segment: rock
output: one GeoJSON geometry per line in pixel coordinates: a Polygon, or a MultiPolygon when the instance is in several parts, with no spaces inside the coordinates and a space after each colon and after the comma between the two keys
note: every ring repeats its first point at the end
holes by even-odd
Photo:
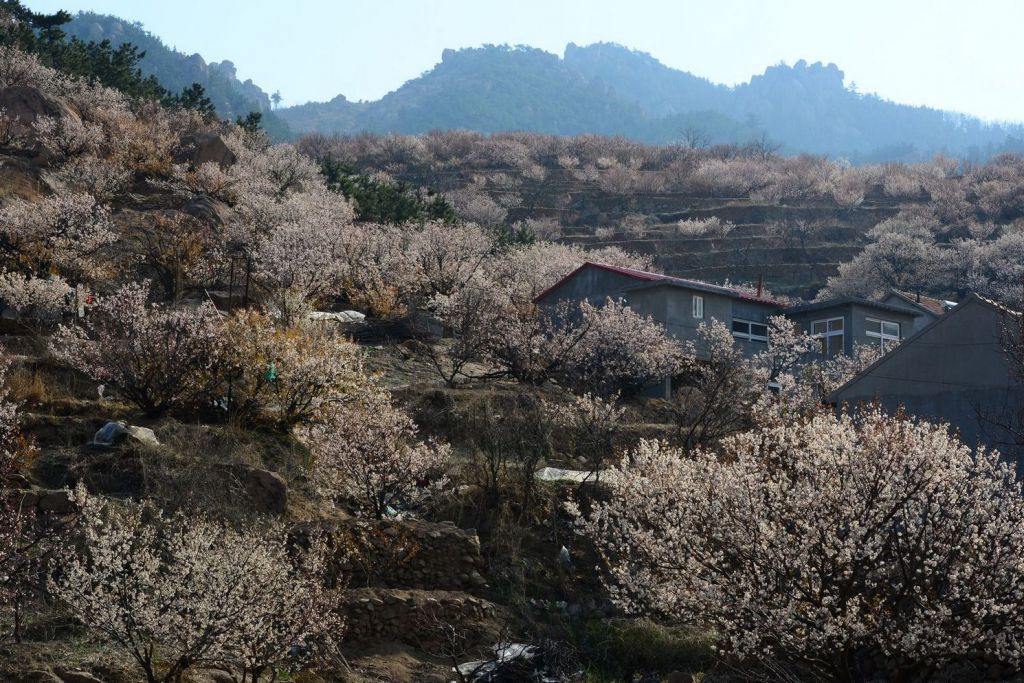
{"type": "Polygon", "coordinates": [[[50,491],[40,496],[37,505],[39,511],[45,513],[68,514],[76,511],[76,506],[70,498],[70,492],[66,490],[58,490],[54,491],[50,491]]]}
{"type": "Polygon", "coordinates": [[[179,162],[190,162],[197,166],[204,163],[215,162],[225,169],[233,165],[237,160],[235,155],[227,146],[221,137],[214,133],[197,133],[184,136],[181,142],[181,152],[177,154],[175,160],[179,162]]]}
{"type": "Polygon", "coordinates": [[[23,128],[22,133],[31,132],[32,125],[39,117],[68,117],[80,118],[66,103],[51,97],[33,87],[24,85],[14,85],[0,90],[0,109],[4,109],[9,118],[17,120],[18,124],[23,128]]]}
{"type": "Polygon", "coordinates": [[[287,507],[288,489],[287,482],[277,473],[253,467],[246,470],[242,478],[243,486],[255,505],[260,509],[269,513],[281,515],[285,512],[287,507]]]}
{"type": "Polygon", "coordinates": [[[58,670],[58,677],[65,683],[103,683],[101,680],[89,673],[82,671],[68,671],[58,670]]]}
{"type": "Polygon", "coordinates": [[[47,190],[41,177],[39,167],[25,159],[9,157],[0,162],[0,198],[15,198],[33,201],[41,197],[47,190]]]}
{"type": "Polygon", "coordinates": [[[159,447],[160,443],[155,434],[151,429],[143,427],[126,425],[124,422],[112,421],[106,423],[95,435],[89,445],[108,448],[116,446],[126,438],[131,438],[136,441],[150,446],[159,447]]]}
{"type": "Polygon", "coordinates": [[[195,197],[182,206],[182,210],[192,216],[219,225],[223,225],[229,222],[233,215],[232,210],[226,203],[210,197],[195,197]]]}
{"type": "Polygon", "coordinates": [[[52,672],[43,670],[37,670],[35,671],[31,671],[23,675],[18,679],[19,683],[62,683],[61,679],[52,672]]]}
{"type": "Polygon", "coordinates": [[[129,425],[127,428],[127,436],[139,442],[150,446],[157,447],[161,445],[152,429],[144,427],[134,426],[129,425]]]}

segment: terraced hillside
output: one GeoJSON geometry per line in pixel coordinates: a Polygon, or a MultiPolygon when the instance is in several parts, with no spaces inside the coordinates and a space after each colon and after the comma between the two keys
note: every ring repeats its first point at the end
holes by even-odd
{"type": "MultiPolygon", "coordinates": [[[[813,297],[841,263],[856,257],[867,240],[865,236],[869,228],[899,212],[902,203],[883,197],[866,201],[854,209],[823,203],[776,205],[759,204],[749,199],[712,199],[674,195],[652,195],[627,199],[603,193],[577,197],[569,208],[556,213],[563,226],[563,240],[590,247],[615,246],[652,256],[654,263],[668,274],[711,281],[754,282],[761,276],[773,292],[805,298],[813,297]],[[714,217],[733,223],[735,227],[725,235],[698,236],[680,235],[677,226],[679,220],[704,219],[714,217]],[[794,234],[800,221],[805,235],[794,234]],[[793,225],[793,230],[777,229],[776,225],[793,225]]],[[[524,208],[510,211],[511,218],[528,213],[524,208]]]]}

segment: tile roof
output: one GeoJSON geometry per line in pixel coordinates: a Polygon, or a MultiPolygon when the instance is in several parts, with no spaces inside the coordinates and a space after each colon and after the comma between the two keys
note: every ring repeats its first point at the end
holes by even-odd
{"type": "Polygon", "coordinates": [[[947,312],[948,306],[944,301],[930,297],[905,292],[893,289],[889,291],[890,296],[896,296],[911,304],[919,307],[936,316],[940,316],[947,312]]]}

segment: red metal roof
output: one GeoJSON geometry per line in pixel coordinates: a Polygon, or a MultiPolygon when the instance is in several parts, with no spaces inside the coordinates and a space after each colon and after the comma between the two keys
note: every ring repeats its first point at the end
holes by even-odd
{"type": "Polygon", "coordinates": [[[774,305],[780,308],[785,308],[787,304],[765,297],[758,297],[733,288],[655,273],[637,270],[596,262],[587,261],[534,297],[533,301],[538,302],[586,267],[593,267],[631,277],[644,282],[650,282],[681,286],[692,286],[699,289],[718,291],[722,293],[739,299],[774,305]]]}

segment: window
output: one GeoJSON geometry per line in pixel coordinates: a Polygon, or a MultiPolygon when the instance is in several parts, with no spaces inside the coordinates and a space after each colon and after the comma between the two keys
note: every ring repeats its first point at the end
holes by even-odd
{"type": "Polygon", "coordinates": [[[844,318],[840,317],[822,320],[813,321],[811,325],[811,334],[820,340],[820,353],[827,355],[836,355],[844,352],[844,318]]]}
{"type": "Polygon", "coordinates": [[[692,314],[693,318],[703,319],[704,315],[704,300],[702,296],[694,295],[692,302],[692,314]]]}
{"type": "Polygon", "coordinates": [[[768,342],[768,324],[738,319],[733,319],[732,324],[732,333],[735,338],[758,342],[768,342]]]}
{"type": "Polygon", "coordinates": [[[877,339],[882,352],[884,353],[900,342],[900,323],[870,318],[866,318],[866,336],[872,339],[877,339]]]}

